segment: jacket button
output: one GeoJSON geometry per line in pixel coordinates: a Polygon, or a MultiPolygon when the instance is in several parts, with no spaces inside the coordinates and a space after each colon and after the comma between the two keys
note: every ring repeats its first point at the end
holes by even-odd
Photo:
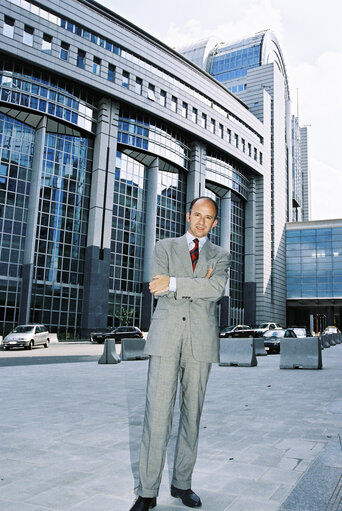
{"type": "Polygon", "coordinates": [[[183,317],[182,320],[185,321],[186,321],[186,317],[183,317]]]}

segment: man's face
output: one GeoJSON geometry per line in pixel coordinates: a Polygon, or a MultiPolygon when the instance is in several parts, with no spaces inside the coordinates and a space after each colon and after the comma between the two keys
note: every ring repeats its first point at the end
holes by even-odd
{"type": "Polygon", "coordinates": [[[190,213],[187,213],[186,218],[189,224],[188,232],[197,238],[199,238],[207,236],[210,230],[217,225],[217,219],[215,219],[215,215],[216,211],[214,206],[211,201],[204,199],[200,199],[195,202],[190,213]]]}

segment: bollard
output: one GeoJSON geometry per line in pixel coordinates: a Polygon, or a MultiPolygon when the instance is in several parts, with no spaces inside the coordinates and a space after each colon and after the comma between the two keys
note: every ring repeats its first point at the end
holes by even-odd
{"type": "Polygon", "coordinates": [[[115,339],[105,339],[104,346],[104,351],[102,355],[98,361],[99,364],[116,364],[120,363],[120,358],[116,351],[115,339]]]}
{"type": "Polygon", "coordinates": [[[334,337],[334,335],[332,334],[328,334],[329,341],[331,346],[335,346],[336,344],[334,337]]]}
{"type": "Polygon", "coordinates": [[[330,343],[328,337],[327,339],[327,335],[324,334],[324,335],[318,337],[322,340],[321,341],[322,347],[326,349],[326,348],[330,348],[330,343]]]}
{"type": "Polygon", "coordinates": [[[340,344],[341,342],[340,338],[338,333],[334,333],[333,336],[334,334],[334,339],[336,344],[340,344]]]}
{"type": "Polygon", "coordinates": [[[255,338],[254,340],[255,352],[256,356],[267,356],[267,353],[265,348],[263,336],[259,338],[255,338]]]}
{"type": "Polygon", "coordinates": [[[134,360],[143,360],[149,358],[149,356],[144,354],[145,340],[141,338],[123,338],[121,341],[121,361],[134,360]]]}
{"type": "Polygon", "coordinates": [[[308,369],[322,369],[322,355],[320,341],[316,336],[312,338],[281,338],[280,343],[280,369],[295,369],[299,368],[308,369]]]}
{"type": "Polygon", "coordinates": [[[255,352],[255,346],[253,338],[249,337],[250,338],[220,338],[220,359],[219,366],[238,366],[251,367],[257,365],[257,360],[255,352]]]}
{"type": "Polygon", "coordinates": [[[57,333],[51,333],[50,331],[49,335],[50,343],[57,343],[59,342],[58,338],[57,333]]]}

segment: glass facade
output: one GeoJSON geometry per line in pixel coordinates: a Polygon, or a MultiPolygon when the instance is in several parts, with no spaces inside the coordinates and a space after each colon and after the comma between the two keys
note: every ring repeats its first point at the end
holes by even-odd
{"type": "Polygon", "coordinates": [[[231,207],[231,236],[230,249],[232,257],[232,262],[230,272],[230,293],[232,314],[235,311],[236,316],[232,322],[241,322],[242,318],[241,315],[244,305],[244,266],[245,244],[245,223],[244,219],[245,215],[245,202],[239,197],[232,192],[231,207]]]}
{"type": "Polygon", "coordinates": [[[119,125],[118,142],[127,145],[142,149],[168,160],[175,164],[187,169],[189,166],[189,155],[190,149],[187,141],[179,132],[167,125],[161,122],[138,113],[128,111],[124,111],[120,114],[119,125]]]}
{"type": "Polygon", "coordinates": [[[132,310],[132,320],[134,324],[140,325],[141,309],[141,285],[143,278],[144,237],[145,215],[146,185],[145,166],[122,153],[117,153],[114,187],[110,271],[108,325],[113,326],[120,323],[118,317],[123,309],[132,310]]]}
{"type": "Polygon", "coordinates": [[[261,51],[260,44],[256,44],[246,48],[236,50],[232,50],[231,47],[218,49],[212,60],[212,64],[211,73],[218,81],[223,82],[230,80],[239,78],[247,74],[247,69],[260,66],[260,55],[261,51]]]}
{"type": "Polygon", "coordinates": [[[287,242],[287,298],[342,298],[342,227],[334,227],[330,228],[304,229],[288,230],[286,234],[287,242]]]}
{"type": "Polygon", "coordinates": [[[157,208],[156,231],[156,240],[183,235],[185,231],[185,217],[186,213],[185,209],[186,199],[186,176],[182,171],[176,172],[169,172],[158,170],[158,185],[157,208]]]}
{"type": "Polygon", "coordinates": [[[5,328],[6,324],[12,326],[18,319],[21,286],[21,268],[24,253],[27,215],[30,189],[32,158],[34,146],[34,129],[0,113],[0,253],[0,327],[5,328]]]}
{"type": "Polygon", "coordinates": [[[96,128],[94,123],[96,114],[95,101],[94,97],[86,92],[84,88],[80,88],[71,82],[67,82],[63,79],[50,74],[46,73],[31,66],[22,65],[9,60],[0,54],[0,100],[8,105],[27,108],[37,111],[41,114],[47,114],[60,120],[73,124],[78,127],[91,132],[96,128]]]}

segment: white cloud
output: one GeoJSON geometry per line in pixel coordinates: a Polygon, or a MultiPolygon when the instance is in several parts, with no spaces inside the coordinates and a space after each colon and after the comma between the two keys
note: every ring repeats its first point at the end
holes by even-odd
{"type": "Polygon", "coordinates": [[[311,162],[311,172],[312,180],[311,193],[312,205],[311,210],[313,220],[342,218],[342,203],[341,199],[342,183],[342,170],[334,168],[312,157],[311,162]]]}
{"type": "MultiPolygon", "coordinates": [[[[171,47],[181,47],[211,36],[217,37],[221,41],[231,41],[245,37],[259,31],[270,28],[276,33],[278,38],[282,35],[283,31],[280,10],[274,7],[272,0],[256,0],[252,2],[244,5],[239,19],[217,24],[214,27],[207,24],[205,17],[198,19],[193,18],[182,24],[184,25],[171,23],[166,33],[156,35],[171,47]]],[[[228,19],[228,16],[222,16],[223,19],[228,19]]]]}

